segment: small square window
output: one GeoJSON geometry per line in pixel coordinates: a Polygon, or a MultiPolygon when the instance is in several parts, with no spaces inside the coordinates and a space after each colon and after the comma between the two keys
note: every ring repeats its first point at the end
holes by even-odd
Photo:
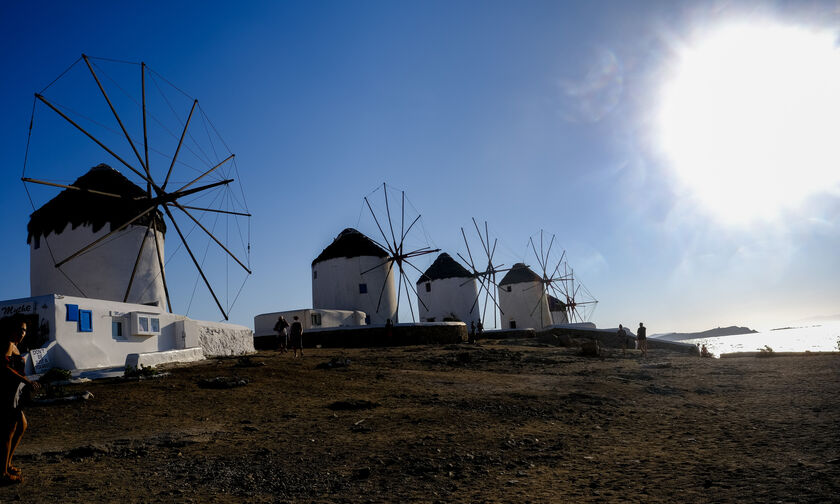
{"type": "Polygon", "coordinates": [[[92,332],[92,310],[78,310],[78,332],[92,332]]]}
{"type": "Polygon", "coordinates": [[[364,284],[359,284],[359,292],[360,294],[364,294],[368,292],[367,285],[366,283],[362,283],[364,284]]]}
{"type": "Polygon", "coordinates": [[[512,290],[512,286],[507,286],[507,292],[511,292],[512,290]]]}
{"type": "Polygon", "coordinates": [[[320,326],[322,321],[321,317],[323,316],[319,313],[312,313],[311,316],[311,325],[314,326],[320,326]]]}
{"type": "Polygon", "coordinates": [[[425,284],[425,288],[426,292],[430,292],[431,290],[431,286],[430,282],[428,282],[425,284]]]}
{"type": "Polygon", "coordinates": [[[66,304],[67,311],[66,316],[66,321],[78,321],[79,314],[79,310],[78,305],[74,304],[66,304]]]}
{"type": "Polygon", "coordinates": [[[510,320],[510,329],[516,329],[516,321],[514,320],[510,320]]]}
{"type": "Polygon", "coordinates": [[[138,317],[138,326],[140,331],[145,333],[149,332],[149,317],[141,316],[142,317],[138,317]]]}
{"type": "Polygon", "coordinates": [[[156,333],[161,331],[160,330],[160,325],[159,318],[153,317],[150,318],[151,331],[156,333]]]}
{"type": "Polygon", "coordinates": [[[122,329],[122,322],[116,321],[112,321],[112,337],[116,338],[120,338],[123,336],[122,329]]]}

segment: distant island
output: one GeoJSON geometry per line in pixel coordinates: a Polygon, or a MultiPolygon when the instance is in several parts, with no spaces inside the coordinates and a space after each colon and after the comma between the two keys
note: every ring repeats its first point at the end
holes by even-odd
{"type": "Polygon", "coordinates": [[[746,327],[731,326],[727,327],[720,327],[700,332],[690,333],[669,333],[652,335],[651,337],[670,341],[679,341],[692,339],[716,337],[736,335],[755,333],[758,331],[746,327]]]}

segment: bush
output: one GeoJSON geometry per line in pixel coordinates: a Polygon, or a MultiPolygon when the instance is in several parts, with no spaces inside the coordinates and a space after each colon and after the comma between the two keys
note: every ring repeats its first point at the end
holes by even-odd
{"type": "Polygon", "coordinates": [[[150,377],[158,374],[160,372],[152,366],[143,366],[142,363],[139,369],[132,366],[125,366],[124,377],[150,377]]]}
{"type": "Polygon", "coordinates": [[[60,368],[51,368],[41,376],[38,380],[39,383],[44,384],[59,381],[65,381],[71,379],[71,372],[68,370],[60,368]]]}

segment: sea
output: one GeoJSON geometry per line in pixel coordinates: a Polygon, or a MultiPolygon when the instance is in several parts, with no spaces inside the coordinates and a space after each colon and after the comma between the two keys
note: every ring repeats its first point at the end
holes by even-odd
{"type": "Polygon", "coordinates": [[[779,328],[755,333],[683,340],[681,342],[701,345],[705,344],[710,352],[716,356],[725,353],[759,351],[768,347],[775,352],[823,352],[840,351],[840,321],[831,321],[802,324],[797,324],[793,327],[779,328]]]}

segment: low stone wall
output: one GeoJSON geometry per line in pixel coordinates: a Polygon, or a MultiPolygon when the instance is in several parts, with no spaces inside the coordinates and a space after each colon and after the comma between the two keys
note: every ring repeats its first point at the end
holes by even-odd
{"type": "Polygon", "coordinates": [[[350,329],[345,328],[331,330],[327,329],[308,331],[304,333],[303,344],[305,348],[312,348],[318,345],[327,348],[350,348],[400,346],[435,344],[453,344],[467,341],[467,330],[465,324],[415,325],[397,325],[389,329],[382,326],[366,326],[350,329]]]}
{"type": "Polygon", "coordinates": [[[504,339],[527,338],[532,338],[536,337],[536,331],[530,327],[526,329],[505,329],[485,331],[480,339],[504,339]]]}
{"type": "Polygon", "coordinates": [[[139,370],[141,366],[146,367],[154,367],[163,364],[202,361],[205,357],[201,348],[184,349],[144,353],[136,353],[128,354],[126,358],[126,367],[130,366],[139,370]]]}
{"type": "Polygon", "coordinates": [[[206,357],[229,356],[248,354],[255,352],[253,331],[246,327],[232,324],[201,321],[196,321],[198,328],[198,336],[200,345],[206,357]]]}
{"type": "MultiPolygon", "coordinates": [[[[604,347],[621,348],[626,344],[626,348],[636,348],[636,337],[630,335],[620,336],[616,330],[606,330],[570,328],[552,328],[536,334],[539,342],[561,346],[570,346],[573,339],[581,339],[596,340],[604,347]]],[[[648,350],[659,349],[692,355],[699,355],[699,351],[695,345],[684,343],[648,338],[648,350]]]]}

